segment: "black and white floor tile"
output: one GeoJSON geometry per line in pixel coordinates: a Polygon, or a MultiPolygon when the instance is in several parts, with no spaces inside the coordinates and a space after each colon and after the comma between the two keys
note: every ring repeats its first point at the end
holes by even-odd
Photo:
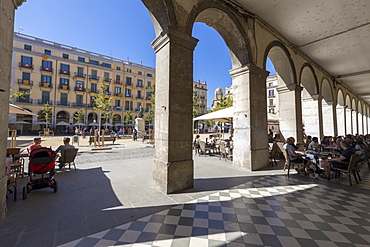
{"type": "Polygon", "coordinates": [[[91,235],[63,245],[63,247],[72,246],[130,246],[134,247],[145,246],[193,246],[197,247],[218,246],[323,246],[370,246],[370,195],[366,193],[354,193],[342,187],[334,189],[325,184],[309,182],[309,178],[303,182],[294,179],[288,180],[286,176],[266,176],[227,190],[223,190],[205,197],[169,209],[108,230],[91,235]]]}

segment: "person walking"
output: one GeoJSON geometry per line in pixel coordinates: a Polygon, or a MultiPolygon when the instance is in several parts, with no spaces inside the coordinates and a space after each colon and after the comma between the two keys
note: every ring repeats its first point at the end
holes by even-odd
{"type": "Polygon", "coordinates": [[[133,140],[133,141],[137,141],[137,131],[135,127],[132,132],[133,140]]]}

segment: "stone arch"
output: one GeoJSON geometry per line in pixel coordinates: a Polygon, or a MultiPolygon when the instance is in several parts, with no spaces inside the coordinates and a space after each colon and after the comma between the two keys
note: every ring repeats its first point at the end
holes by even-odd
{"type": "Polygon", "coordinates": [[[244,37],[248,37],[245,32],[241,24],[237,19],[235,13],[230,10],[223,2],[204,1],[194,7],[189,15],[185,28],[185,34],[191,35],[194,23],[197,22],[202,22],[215,29],[221,36],[225,42],[229,50],[233,68],[237,68],[252,62],[251,49],[249,44],[255,44],[255,40],[250,40],[246,41],[244,37]]]}
{"type": "Polygon", "coordinates": [[[62,121],[69,123],[70,121],[70,114],[69,112],[64,110],[61,110],[57,112],[56,115],[56,124],[62,121]]]}
{"type": "Polygon", "coordinates": [[[344,136],[346,133],[345,128],[346,130],[346,125],[345,127],[346,121],[346,111],[344,95],[342,89],[338,89],[337,94],[336,100],[337,106],[336,104],[337,123],[337,127],[338,135],[344,136]]]}
{"type": "Polygon", "coordinates": [[[314,95],[318,95],[318,87],[319,89],[317,78],[314,69],[310,64],[306,63],[304,65],[303,63],[300,73],[300,78],[299,82],[301,86],[303,86],[305,90],[302,91],[304,92],[302,96],[305,97],[314,95]],[[307,95],[305,94],[308,93],[309,95],[307,95]]]}
{"type": "Polygon", "coordinates": [[[174,12],[172,1],[166,0],[159,0],[155,1],[151,0],[142,0],[143,4],[145,5],[148,10],[149,13],[152,20],[156,35],[158,36],[162,31],[167,29],[169,27],[177,28],[177,23],[174,12]]]}
{"type": "Polygon", "coordinates": [[[113,116],[113,126],[115,124],[122,123],[122,118],[121,114],[115,113],[113,116]]]}
{"type": "MultiPolygon", "coordinates": [[[[327,78],[323,78],[321,85],[321,91],[320,89],[321,97],[321,107],[322,117],[323,135],[326,136],[334,136],[335,134],[335,128],[334,124],[335,124],[333,116],[334,116],[333,112],[334,102],[333,90],[329,81],[327,78]]],[[[344,121],[344,116],[343,119],[344,121]]]]}
{"type": "Polygon", "coordinates": [[[93,112],[90,112],[87,117],[87,123],[89,124],[93,123],[94,119],[97,123],[98,120],[98,116],[97,113],[93,112]]]}
{"type": "Polygon", "coordinates": [[[264,69],[266,69],[266,65],[267,57],[270,58],[273,64],[278,75],[279,86],[297,84],[296,77],[296,73],[294,63],[291,57],[290,53],[284,44],[279,41],[272,41],[266,48],[264,56],[264,69]]]}

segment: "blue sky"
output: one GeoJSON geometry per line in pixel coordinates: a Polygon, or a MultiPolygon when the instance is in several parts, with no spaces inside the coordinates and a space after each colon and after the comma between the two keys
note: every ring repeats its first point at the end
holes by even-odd
{"type": "MultiPolygon", "coordinates": [[[[108,0],[104,1],[81,0],[27,0],[16,12],[14,31],[72,46],[136,63],[142,62],[145,66],[155,67],[155,54],[150,44],[155,38],[153,25],[147,10],[140,0],[108,0]]],[[[223,89],[231,84],[231,78],[228,72],[231,68],[230,56],[224,41],[215,30],[202,23],[195,23],[193,31],[193,37],[200,39],[194,53],[194,80],[206,81],[208,86],[208,100],[207,105],[211,105],[214,91],[218,86],[223,89]]],[[[274,71],[273,66],[268,63],[267,70],[274,71]]]]}

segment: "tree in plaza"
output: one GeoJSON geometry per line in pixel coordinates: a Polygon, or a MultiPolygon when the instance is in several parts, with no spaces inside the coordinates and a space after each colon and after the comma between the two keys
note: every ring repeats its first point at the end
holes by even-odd
{"type": "MultiPolygon", "coordinates": [[[[45,103],[44,106],[44,108],[42,108],[42,113],[44,114],[45,122],[49,123],[49,119],[50,121],[52,117],[52,109],[48,103],[45,103]]],[[[48,128],[48,124],[46,124],[46,128],[48,128]]]]}
{"type": "Polygon", "coordinates": [[[130,110],[128,110],[127,109],[126,114],[124,118],[124,122],[126,125],[132,122],[132,115],[130,110]]]}
{"type": "Polygon", "coordinates": [[[75,119],[77,123],[83,123],[84,119],[84,115],[83,110],[85,109],[81,108],[74,114],[74,119],[75,119]]]}
{"type": "MultiPolygon", "coordinates": [[[[16,98],[25,99],[28,94],[29,96],[30,92],[27,92],[21,91],[19,92],[15,92],[12,94],[10,94],[10,98],[16,98]]],[[[12,103],[11,100],[10,103],[12,103]]]]}
{"type": "MultiPolygon", "coordinates": [[[[155,84],[153,84],[153,86],[148,89],[148,91],[150,94],[151,107],[150,108],[148,113],[145,117],[145,121],[149,123],[148,124],[152,123],[153,119],[154,121],[155,111],[155,84]]],[[[149,128],[150,130],[150,125],[149,128]]]]}
{"type": "Polygon", "coordinates": [[[193,118],[197,116],[198,114],[198,107],[200,103],[198,101],[197,103],[197,98],[196,91],[193,91],[193,118]]]}
{"type": "Polygon", "coordinates": [[[219,98],[216,106],[214,110],[215,111],[216,111],[230,107],[233,105],[233,101],[230,95],[224,95],[222,92],[219,98]]]}
{"type": "Polygon", "coordinates": [[[93,109],[98,111],[99,113],[99,131],[101,128],[101,123],[102,117],[106,122],[112,115],[112,110],[110,106],[111,103],[113,99],[107,92],[108,87],[105,83],[104,79],[102,79],[100,87],[100,90],[98,94],[92,94],[94,97],[94,101],[95,105],[93,109]]]}

